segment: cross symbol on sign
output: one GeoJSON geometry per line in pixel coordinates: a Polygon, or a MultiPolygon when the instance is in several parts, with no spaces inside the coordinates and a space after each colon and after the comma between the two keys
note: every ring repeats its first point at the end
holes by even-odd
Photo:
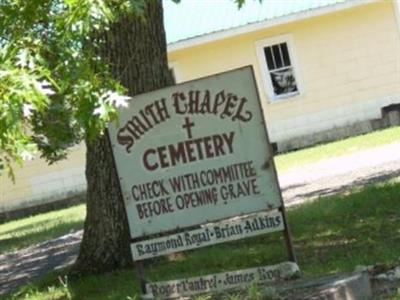
{"type": "Polygon", "coordinates": [[[189,139],[193,138],[192,137],[191,127],[193,127],[195,125],[193,121],[192,123],[189,118],[190,117],[186,117],[185,120],[184,125],[181,127],[187,130],[187,134],[189,139]]]}

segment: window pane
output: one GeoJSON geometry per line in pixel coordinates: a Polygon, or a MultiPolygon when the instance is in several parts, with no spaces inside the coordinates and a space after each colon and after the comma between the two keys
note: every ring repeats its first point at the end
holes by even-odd
{"type": "Polygon", "coordinates": [[[289,66],[291,65],[287,45],[286,43],[282,43],[281,45],[280,43],[280,47],[281,49],[284,62],[284,66],[289,66]]]}
{"type": "Polygon", "coordinates": [[[298,91],[298,90],[293,70],[293,68],[289,67],[291,68],[286,68],[282,70],[270,72],[271,79],[274,91],[274,94],[277,96],[298,91]]]}
{"type": "Polygon", "coordinates": [[[274,45],[273,47],[272,45],[273,52],[273,56],[275,60],[276,66],[276,68],[281,68],[283,65],[282,58],[281,60],[281,55],[279,49],[279,45],[274,45]]]}
{"type": "Polygon", "coordinates": [[[265,55],[267,62],[268,69],[271,70],[275,69],[275,68],[272,56],[271,47],[265,47],[264,50],[265,55]]]}

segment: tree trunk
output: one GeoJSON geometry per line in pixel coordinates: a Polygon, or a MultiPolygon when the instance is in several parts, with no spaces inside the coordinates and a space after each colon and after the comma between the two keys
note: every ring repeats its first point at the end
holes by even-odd
{"type": "MultiPolygon", "coordinates": [[[[84,233],[78,258],[72,270],[72,274],[89,274],[110,271],[114,269],[133,265],[130,250],[130,237],[127,218],[111,153],[111,149],[107,136],[103,135],[95,140],[86,142],[87,149],[86,162],[86,175],[88,187],[87,194],[87,214],[84,226],[84,233]]],[[[131,96],[164,87],[173,83],[172,75],[169,71],[167,60],[165,36],[163,25],[162,5],[161,0],[146,1],[146,8],[143,16],[124,16],[111,25],[110,30],[100,35],[105,42],[100,51],[101,58],[108,64],[113,76],[121,82],[128,90],[128,94],[131,96]]]]}

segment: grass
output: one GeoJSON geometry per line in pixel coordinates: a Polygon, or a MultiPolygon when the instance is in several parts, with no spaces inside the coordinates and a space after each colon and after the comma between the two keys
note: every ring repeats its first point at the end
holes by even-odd
{"type": "MultiPolygon", "coordinates": [[[[299,264],[304,276],[312,276],[340,272],[352,271],[358,265],[369,265],[379,263],[389,264],[398,262],[400,250],[400,201],[399,197],[400,183],[370,186],[347,195],[327,197],[288,211],[288,218],[292,233],[299,264]]],[[[260,265],[277,263],[286,260],[284,242],[281,234],[275,233],[244,240],[217,245],[188,252],[182,261],[169,262],[163,257],[147,264],[146,273],[150,281],[164,280],[244,268],[260,265]]],[[[32,285],[21,288],[11,299],[121,299],[138,299],[138,284],[134,275],[134,270],[124,270],[97,276],[90,276],[66,283],[57,279],[57,274],[52,274],[47,278],[32,285]]]]}
{"type": "MultiPolygon", "coordinates": [[[[317,275],[352,270],[357,265],[366,265],[378,262],[389,263],[395,261],[400,251],[400,201],[396,197],[400,188],[399,184],[394,183],[386,186],[374,186],[347,196],[325,198],[292,210],[288,214],[300,266],[305,275],[317,275]]],[[[189,253],[182,262],[170,263],[158,258],[155,263],[145,267],[151,281],[170,279],[170,273],[175,278],[243,268],[264,264],[272,264],[283,260],[284,244],[280,234],[272,234],[265,236],[219,245],[197,250],[189,253]]],[[[88,277],[67,284],[64,280],[58,280],[56,275],[52,274],[41,282],[25,286],[11,298],[16,299],[41,299],[136,299],[138,289],[133,270],[125,270],[110,274],[88,277]]],[[[29,246],[82,228],[86,209],[83,204],[74,207],[0,224],[0,254],[29,246]]],[[[390,143],[400,141],[400,127],[393,127],[371,133],[297,151],[278,155],[275,160],[278,171],[282,172],[327,158],[352,153],[390,143]]]]}
{"type": "Polygon", "coordinates": [[[83,228],[83,222],[85,215],[85,205],[81,204],[76,206],[56,211],[45,213],[30,217],[8,222],[0,225],[0,254],[24,248],[40,242],[59,237],[60,236],[83,228]]]}
{"type": "MultiPolygon", "coordinates": [[[[84,216],[84,204],[76,207],[48,213],[3,224],[0,224],[0,254],[11,251],[20,249],[67,233],[82,228],[84,216]]],[[[342,155],[393,142],[400,141],[400,127],[394,127],[382,130],[355,137],[348,138],[343,140],[288,153],[278,155],[275,159],[278,172],[283,172],[287,170],[326,158],[342,155]]]]}
{"type": "Polygon", "coordinates": [[[400,141],[400,127],[398,126],[372,132],[358,136],[316,146],[296,151],[281,154],[276,156],[275,159],[276,166],[278,171],[282,172],[327,158],[334,157],[359,151],[391,143],[400,141]]]}

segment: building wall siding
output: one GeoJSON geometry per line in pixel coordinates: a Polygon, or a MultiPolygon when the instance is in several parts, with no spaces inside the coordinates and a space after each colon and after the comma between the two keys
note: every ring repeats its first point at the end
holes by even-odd
{"type": "Polygon", "coordinates": [[[76,195],[80,195],[86,191],[86,182],[84,170],[85,166],[85,148],[83,144],[72,148],[67,160],[61,161],[49,166],[44,160],[37,158],[31,161],[27,161],[22,168],[14,166],[16,180],[14,184],[6,174],[0,176],[0,213],[6,211],[45,204],[51,202],[62,199],[70,198],[76,195]]]}
{"type": "Polygon", "coordinates": [[[381,106],[400,101],[400,34],[396,22],[393,3],[389,1],[381,1],[372,4],[267,29],[175,52],[169,54],[169,60],[174,61],[181,80],[186,81],[246,65],[253,65],[261,96],[271,140],[277,142],[289,139],[299,135],[316,132],[335,126],[343,126],[370,118],[379,117],[381,106]],[[262,82],[261,73],[256,53],[255,41],[287,34],[291,35],[294,55],[297,61],[299,78],[304,93],[291,98],[273,101],[269,98],[262,82]]]}

